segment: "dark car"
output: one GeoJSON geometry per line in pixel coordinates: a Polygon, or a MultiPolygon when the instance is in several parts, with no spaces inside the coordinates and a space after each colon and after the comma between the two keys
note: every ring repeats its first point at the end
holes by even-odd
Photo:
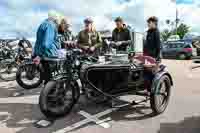
{"type": "Polygon", "coordinates": [[[191,59],[192,57],[197,55],[197,53],[196,48],[193,47],[191,43],[188,42],[178,41],[171,42],[173,41],[169,42],[167,42],[163,44],[162,49],[162,54],[163,58],[170,58],[185,59],[191,59]]]}

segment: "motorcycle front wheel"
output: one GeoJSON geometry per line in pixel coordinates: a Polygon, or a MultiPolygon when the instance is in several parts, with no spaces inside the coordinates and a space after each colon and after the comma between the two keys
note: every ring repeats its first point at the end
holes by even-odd
{"type": "Polygon", "coordinates": [[[66,115],[71,111],[73,107],[76,102],[76,95],[77,91],[80,91],[71,83],[66,82],[68,81],[49,81],[46,85],[44,89],[41,91],[39,99],[39,106],[42,113],[48,118],[53,118],[53,119],[65,116],[66,115]]]}

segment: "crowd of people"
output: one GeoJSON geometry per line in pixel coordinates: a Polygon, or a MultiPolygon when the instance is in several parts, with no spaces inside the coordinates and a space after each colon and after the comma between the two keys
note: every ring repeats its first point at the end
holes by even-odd
{"type": "MultiPolygon", "coordinates": [[[[59,49],[66,48],[66,43],[67,45],[70,41],[72,42],[76,42],[77,46],[78,47],[84,50],[95,54],[98,55],[99,48],[103,47],[102,46],[102,39],[100,33],[96,31],[94,23],[92,19],[93,18],[86,18],[84,21],[84,29],[79,32],[77,37],[75,37],[70,29],[71,25],[70,20],[66,17],[55,11],[50,11],[48,14],[48,18],[42,22],[37,31],[36,42],[34,48],[33,58],[56,57],[57,57],[59,49]]],[[[147,21],[149,29],[148,28],[146,40],[143,47],[145,47],[143,51],[145,56],[149,56],[157,60],[160,60],[160,34],[158,28],[158,19],[155,17],[150,17],[147,21]]],[[[118,51],[126,51],[128,46],[131,44],[131,35],[129,30],[121,17],[117,17],[115,20],[116,26],[112,33],[112,41],[115,42],[115,49],[118,51]]]]}
{"type": "MultiPolygon", "coordinates": [[[[70,41],[76,41],[76,42],[80,49],[86,50],[92,52],[96,52],[98,48],[102,47],[102,39],[100,33],[96,31],[95,26],[92,19],[87,17],[84,21],[84,29],[79,32],[77,37],[75,37],[70,29],[71,25],[70,20],[66,17],[55,11],[50,11],[48,15],[48,18],[42,22],[37,31],[36,41],[34,49],[34,56],[37,57],[37,56],[42,57],[56,57],[58,54],[58,50],[62,48],[65,48],[67,43],[70,41]]],[[[158,58],[160,51],[160,34],[158,29],[157,26],[158,21],[156,17],[151,17],[147,20],[149,29],[147,32],[147,35],[146,40],[144,44],[144,54],[151,56],[155,58],[158,58]]],[[[121,17],[117,17],[115,20],[116,26],[112,33],[112,41],[116,42],[116,47],[115,47],[117,51],[126,51],[131,42],[131,35],[129,30],[126,26],[123,19],[121,17]]]]}

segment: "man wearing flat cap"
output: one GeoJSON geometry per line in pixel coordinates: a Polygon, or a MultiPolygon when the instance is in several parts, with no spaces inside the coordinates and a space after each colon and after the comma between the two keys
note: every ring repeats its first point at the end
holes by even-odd
{"type": "Polygon", "coordinates": [[[116,27],[113,31],[112,34],[112,41],[116,42],[116,47],[117,51],[126,51],[127,49],[127,45],[128,47],[131,43],[131,39],[130,32],[127,27],[126,27],[122,18],[120,17],[118,17],[115,19],[116,27]]]}
{"type": "Polygon", "coordinates": [[[84,20],[85,28],[85,29],[79,32],[78,37],[78,43],[79,47],[87,51],[89,51],[93,53],[95,53],[95,55],[97,55],[99,51],[99,49],[102,45],[102,40],[100,34],[96,31],[94,27],[93,20],[91,18],[87,18],[84,20]]]}

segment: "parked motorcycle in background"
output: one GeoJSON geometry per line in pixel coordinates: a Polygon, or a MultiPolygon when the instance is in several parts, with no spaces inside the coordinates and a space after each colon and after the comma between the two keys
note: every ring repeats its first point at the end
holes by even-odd
{"type": "Polygon", "coordinates": [[[17,69],[20,63],[21,64],[25,59],[25,58],[29,56],[31,52],[32,47],[30,42],[24,38],[20,39],[4,39],[0,40],[0,79],[7,81],[12,81],[16,79],[16,75],[17,69]],[[18,41],[18,43],[12,43],[15,42],[18,41]]]}
{"type": "MultiPolygon", "coordinates": [[[[23,88],[27,90],[38,88],[44,81],[45,83],[44,79],[41,78],[41,72],[45,69],[40,62],[40,59],[34,58],[36,59],[30,59],[26,61],[20,65],[16,74],[16,80],[19,85],[23,88]]],[[[64,54],[64,58],[65,57],[66,51],[66,49],[71,48],[69,49],[76,47],[76,42],[70,41],[69,42],[65,42],[66,46],[65,49],[63,49],[59,50],[59,54],[60,58],[62,58],[64,54]]]]}

